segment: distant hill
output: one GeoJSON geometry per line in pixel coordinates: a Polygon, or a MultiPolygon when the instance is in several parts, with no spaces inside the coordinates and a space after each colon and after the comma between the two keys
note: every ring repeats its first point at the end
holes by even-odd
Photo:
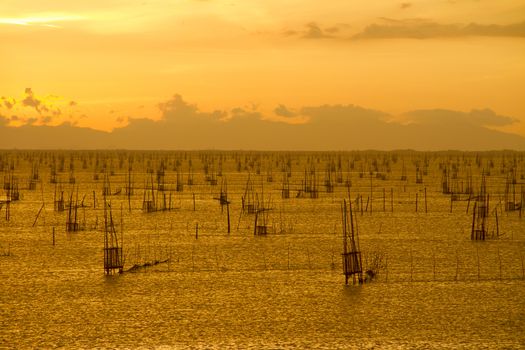
{"type": "Polygon", "coordinates": [[[228,113],[219,111],[211,113],[200,112],[196,106],[187,103],[177,94],[173,99],[161,105],[163,119],[159,121],[147,119],[130,119],[127,126],[107,132],[65,124],[58,126],[35,126],[9,127],[0,117],[0,148],[39,149],[214,149],[281,150],[358,150],[373,149],[380,150],[403,149],[426,150],[498,150],[502,149],[525,150],[525,138],[518,135],[492,130],[490,126],[501,126],[518,122],[512,118],[498,115],[490,110],[474,110],[468,113],[446,110],[421,110],[405,113],[405,123],[389,122],[389,115],[383,112],[350,105],[328,105],[313,107],[305,107],[294,113],[308,120],[300,125],[266,120],[258,112],[236,109],[228,113]]]}

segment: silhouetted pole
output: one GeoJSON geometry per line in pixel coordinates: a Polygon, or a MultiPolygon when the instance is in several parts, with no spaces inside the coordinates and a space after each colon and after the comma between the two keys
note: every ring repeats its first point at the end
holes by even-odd
{"type": "Polygon", "coordinates": [[[227,217],[228,231],[228,235],[230,232],[230,215],[229,206],[229,202],[227,202],[227,217]]]}

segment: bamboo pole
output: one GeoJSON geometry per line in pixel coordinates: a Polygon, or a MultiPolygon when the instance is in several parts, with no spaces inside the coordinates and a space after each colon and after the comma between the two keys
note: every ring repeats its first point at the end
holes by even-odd
{"type": "Polygon", "coordinates": [[[32,227],[35,227],[37,221],[44,207],[44,203],[42,203],[42,205],[37,214],[33,223],[32,227]]]}
{"type": "Polygon", "coordinates": [[[227,231],[229,235],[230,232],[230,216],[229,203],[227,200],[227,231]]]}

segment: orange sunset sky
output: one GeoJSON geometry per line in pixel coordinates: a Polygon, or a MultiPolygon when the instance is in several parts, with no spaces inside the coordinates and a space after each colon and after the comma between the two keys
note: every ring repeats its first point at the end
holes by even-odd
{"type": "MultiPolygon", "coordinates": [[[[130,118],[148,118],[157,120],[162,117],[159,105],[178,94],[203,111],[243,109],[260,113],[263,119],[283,119],[276,109],[282,105],[293,112],[307,106],[351,104],[384,112],[401,122],[406,112],[421,109],[446,109],[465,112],[486,108],[513,119],[513,123],[493,127],[525,137],[525,1],[509,0],[426,0],[422,1],[306,0],[277,1],[273,0],[243,1],[227,0],[101,0],[83,1],[61,0],[1,0],[0,5],[0,114],[9,126],[31,125],[56,125],[66,122],[107,131],[127,125],[130,118]]],[[[298,112],[286,123],[304,123],[308,120],[298,112]]]]}

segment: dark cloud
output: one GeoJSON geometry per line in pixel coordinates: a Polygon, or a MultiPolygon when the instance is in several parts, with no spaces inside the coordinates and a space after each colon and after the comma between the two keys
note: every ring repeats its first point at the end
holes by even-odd
{"type": "Polygon", "coordinates": [[[32,107],[41,115],[43,111],[46,112],[48,111],[48,108],[42,104],[42,101],[35,97],[33,92],[31,88],[26,88],[25,91],[25,96],[23,100],[21,101],[24,106],[32,107]]]}
{"type": "Polygon", "coordinates": [[[329,27],[325,29],[325,31],[326,33],[335,34],[339,33],[341,30],[341,28],[337,26],[332,26],[334,27],[329,27]]]}
{"type": "Polygon", "coordinates": [[[303,32],[302,36],[305,38],[311,39],[315,39],[330,38],[331,36],[325,33],[316,23],[312,22],[306,25],[307,29],[303,32]]]}
{"type": "Polygon", "coordinates": [[[215,122],[227,116],[226,112],[217,110],[210,113],[204,113],[199,111],[196,105],[190,104],[183,100],[181,95],[175,94],[172,99],[157,105],[163,114],[163,121],[170,123],[184,122],[190,122],[198,124],[202,121],[206,121],[215,122]]]}
{"type": "Polygon", "coordinates": [[[292,118],[297,116],[298,115],[297,113],[292,111],[289,109],[284,105],[280,104],[279,106],[274,109],[274,113],[279,116],[287,118],[292,118]]]}
{"type": "MultiPolygon", "coordinates": [[[[423,39],[450,37],[463,37],[474,36],[497,37],[525,37],[525,21],[508,25],[472,23],[468,24],[451,24],[439,23],[431,20],[418,18],[406,19],[379,18],[379,22],[367,26],[361,31],[353,35],[349,33],[350,24],[341,23],[330,27],[324,27],[315,22],[311,22],[305,25],[304,29],[292,29],[284,31],[282,35],[306,39],[339,39],[343,40],[356,39],[389,39],[400,38],[423,39]]],[[[406,9],[412,6],[412,3],[405,2],[400,5],[402,9],[406,9]]]]}
{"type": "Polygon", "coordinates": [[[525,37],[525,22],[508,25],[487,24],[489,25],[473,23],[467,25],[453,24],[443,24],[427,20],[419,19],[414,19],[398,20],[383,18],[382,23],[369,25],[364,30],[353,37],[355,39],[377,39],[400,38],[426,39],[430,38],[449,37],[481,36],[500,37],[525,37]]]}
{"type": "MultiPolygon", "coordinates": [[[[9,111],[15,111],[20,114],[14,118],[10,118],[10,120],[29,124],[39,123],[44,124],[52,123],[56,118],[61,116],[62,112],[60,108],[49,101],[57,100],[61,99],[58,96],[50,95],[43,99],[36,96],[31,88],[26,88],[22,99],[18,100],[7,97],[1,97],[0,109],[4,107],[9,111]],[[28,109],[34,111],[38,116],[35,120],[34,116],[28,117],[27,114],[34,115],[33,111],[28,113],[28,109]]],[[[77,103],[72,101],[68,104],[72,106],[77,103]]]]}
{"type": "Polygon", "coordinates": [[[231,110],[230,114],[231,118],[228,119],[232,120],[230,119],[244,118],[248,118],[261,119],[262,115],[258,112],[253,110],[247,110],[243,108],[238,107],[231,110]]]}
{"type": "Polygon", "coordinates": [[[7,98],[3,96],[1,98],[5,106],[8,110],[11,110],[16,104],[16,100],[12,98],[7,98]]]}
{"type": "Polygon", "coordinates": [[[323,28],[314,22],[310,22],[305,25],[305,28],[298,30],[287,30],[283,32],[284,36],[294,36],[306,39],[327,39],[334,38],[336,34],[340,31],[340,26],[334,26],[326,28],[323,28]]]}

